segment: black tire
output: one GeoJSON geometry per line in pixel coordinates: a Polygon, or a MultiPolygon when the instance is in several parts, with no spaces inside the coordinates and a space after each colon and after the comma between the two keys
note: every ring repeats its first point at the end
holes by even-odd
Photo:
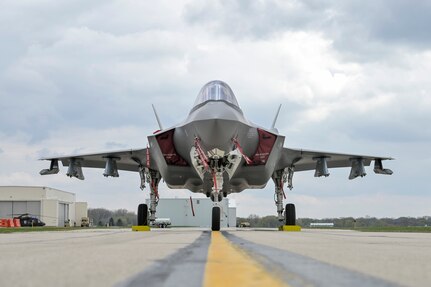
{"type": "Polygon", "coordinates": [[[212,209],[212,231],[219,231],[220,229],[220,213],[221,215],[220,207],[216,206],[215,205],[212,209]]]}
{"type": "Polygon", "coordinates": [[[138,212],[137,216],[138,226],[143,226],[148,225],[148,206],[145,204],[139,204],[138,207],[138,212]]]}
{"type": "Polygon", "coordinates": [[[296,225],[296,216],[295,205],[291,203],[287,204],[286,203],[285,212],[285,224],[288,225],[296,225]]]}

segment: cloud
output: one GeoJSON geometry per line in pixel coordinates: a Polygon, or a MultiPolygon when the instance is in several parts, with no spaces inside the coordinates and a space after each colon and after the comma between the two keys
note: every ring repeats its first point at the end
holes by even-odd
{"type": "Polygon", "coordinates": [[[398,49],[394,45],[420,50],[427,50],[431,39],[425,28],[429,26],[431,21],[427,12],[431,8],[429,3],[423,1],[414,5],[404,1],[391,1],[390,5],[383,0],[366,3],[362,1],[350,1],[341,3],[337,1],[281,1],[277,0],[263,1],[228,1],[214,0],[203,3],[193,2],[187,5],[184,14],[186,21],[193,25],[200,26],[224,36],[228,36],[238,39],[250,38],[257,39],[268,39],[275,38],[286,31],[293,32],[302,31],[319,33],[331,41],[336,49],[347,57],[361,61],[367,61],[390,57],[398,49]]]}
{"type": "Polygon", "coordinates": [[[419,5],[411,5],[407,2],[403,1],[391,1],[390,5],[384,0],[367,3],[359,1],[352,1],[341,4],[339,16],[340,22],[337,24],[348,24],[346,25],[339,25],[338,27],[345,30],[349,29],[351,25],[356,25],[361,34],[367,36],[372,40],[377,42],[397,44],[405,45],[410,47],[425,48],[431,39],[430,35],[426,34],[423,28],[430,24],[431,22],[427,12],[431,7],[430,3],[424,2],[416,3],[419,5]]]}
{"type": "Polygon", "coordinates": [[[303,30],[304,28],[311,27],[317,22],[325,22],[316,15],[326,15],[327,18],[331,13],[326,9],[320,9],[323,5],[319,7],[315,6],[303,1],[257,1],[253,2],[245,1],[216,1],[198,2],[193,2],[186,6],[184,17],[189,23],[197,25],[205,25],[205,27],[221,34],[240,38],[247,37],[263,39],[272,37],[278,33],[284,31],[290,31],[303,30]]]}
{"type": "MultiPolygon", "coordinates": [[[[4,39],[0,55],[0,125],[1,150],[0,184],[29,184],[46,185],[75,192],[92,206],[133,208],[149,194],[140,192],[138,175],[122,172],[119,179],[105,179],[98,170],[85,169],[86,180],[82,182],[61,175],[41,177],[37,172],[48,164],[37,159],[48,156],[95,152],[113,149],[146,147],[146,136],[158,128],[150,105],[155,103],[164,126],[171,126],[185,119],[202,85],[213,79],[224,80],[231,86],[246,117],[256,124],[269,128],[279,103],[283,107],[276,126],[286,137],[285,146],[331,151],[394,156],[397,160],[385,164],[396,172],[392,177],[373,176],[371,168],[366,178],[353,181],[346,180],[349,170],[334,170],[328,179],[315,179],[311,173],[296,173],[292,199],[302,203],[299,209],[320,211],[322,215],[348,213],[337,200],[342,199],[346,206],[353,206],[356,200],[365,206],[378,190],[380,198],[381,213],[374,204],[366,213],[402,215],[404,209],[391,204],[392,199],[401,201],[403,196],[428,200],[429,185],[426,172],[431,163],[428,147],[431,136],[431,97],[429,36],[422,27],[429,27],[428,4],[424,2],[409,5],[401,1],[363,3],[359,1],[341,3],[328,1],[174,1],[160,1],[156,4],[132,1],[102,1],[65,3],[47,0],[36,5],[30,1],[5,1],[0,12],[0,37],[4,39]]],[[[262,191],[249,190],[235,196],[240,213],[274,214],[272,182],[262,191]]],[[[163,186],[160,193],[169,196],[190,196],[188,191],[169,190],[163,186]]]]}

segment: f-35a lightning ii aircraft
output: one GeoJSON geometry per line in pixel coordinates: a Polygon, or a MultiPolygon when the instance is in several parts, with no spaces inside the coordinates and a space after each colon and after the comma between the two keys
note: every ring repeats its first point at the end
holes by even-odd
{"type": "Polygon", "coordinates": [[[147,183],[151,191],[149,212],[146,204],[139,204],[138,209],[138,225],[146,225],[156,219],[156,209],[158,201],[158,186],[162,177],[170,189],[187,189],[196,193],[202,193],[211,198],[214,203],[212,210],[212,230],[220,230],[220,208],[217,203],[232,193],[237,193],[247,189],[263,189],[271,178],[275,186],[275,200],[279,221],[286,225],[295,225],[296,216],[294,203],[283,206],[284,186],[287,181],[287,188],[293,189],[292,181],[294,172],[315,170],[314,177],[329,176],[328,168],[351,167],[349,179],[366,176],[364,166],[369,166],[374,160],[374,173],[392,175],[392,170],[382,168],[382,161],[392,159],[387,157],[344,154],[288,148],[283,147],[285,137],[279,134],[275,126],[280,108],[278,110],[270,129],[255,125],[245,118],[230,87],[222,81],[210,81],[200,91],[194,105],[185,121],[170,128],[164,129],[154,108],[160,130],[148,137],[149,147],[141,149],[48,158],[51,162],[50,168],[41,171],[40,175],[55,174],[59,172],[58,160],[62,162],[63,166],[68,166],[67,176],[83,180],[82,167],[97,168],[104,168],[104,176],[119,177],[119,170],[139,172],[141,181],[140,186],[142,190],[147,183]]]}

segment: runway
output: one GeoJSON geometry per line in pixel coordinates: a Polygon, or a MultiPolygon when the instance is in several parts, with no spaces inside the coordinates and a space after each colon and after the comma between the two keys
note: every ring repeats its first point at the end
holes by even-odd
{"type": "Polygon", "coordinates": [[[334,230],[305,230],[299,233],[281,232],[273,230],[257,230],[229,229],[213,233],[205,229],[154,229],[149,232],[135,232],[125,229],[95,229],[61,232],[43,232],[0,234],[0,286],[216,286],[429,286],[431,278],[431,234],[409,233],[368,233],[334,230]]]}

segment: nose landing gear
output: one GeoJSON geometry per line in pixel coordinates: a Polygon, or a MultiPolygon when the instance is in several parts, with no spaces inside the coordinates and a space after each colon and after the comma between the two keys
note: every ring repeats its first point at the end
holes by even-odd
{"type": "Polygon", "coordinates": [[[214,204],[213,208],[212,209],[212,223],[211,230],[214,231],[220,231],[221,210],[219,205],[218,207],[218,203],[222,200],[223,196],[222,190],[223,182],[223,172],[221,171],[214,171],[213,174],[213,188],[211,192],[211,199],[213,200],[214,204]]]}

